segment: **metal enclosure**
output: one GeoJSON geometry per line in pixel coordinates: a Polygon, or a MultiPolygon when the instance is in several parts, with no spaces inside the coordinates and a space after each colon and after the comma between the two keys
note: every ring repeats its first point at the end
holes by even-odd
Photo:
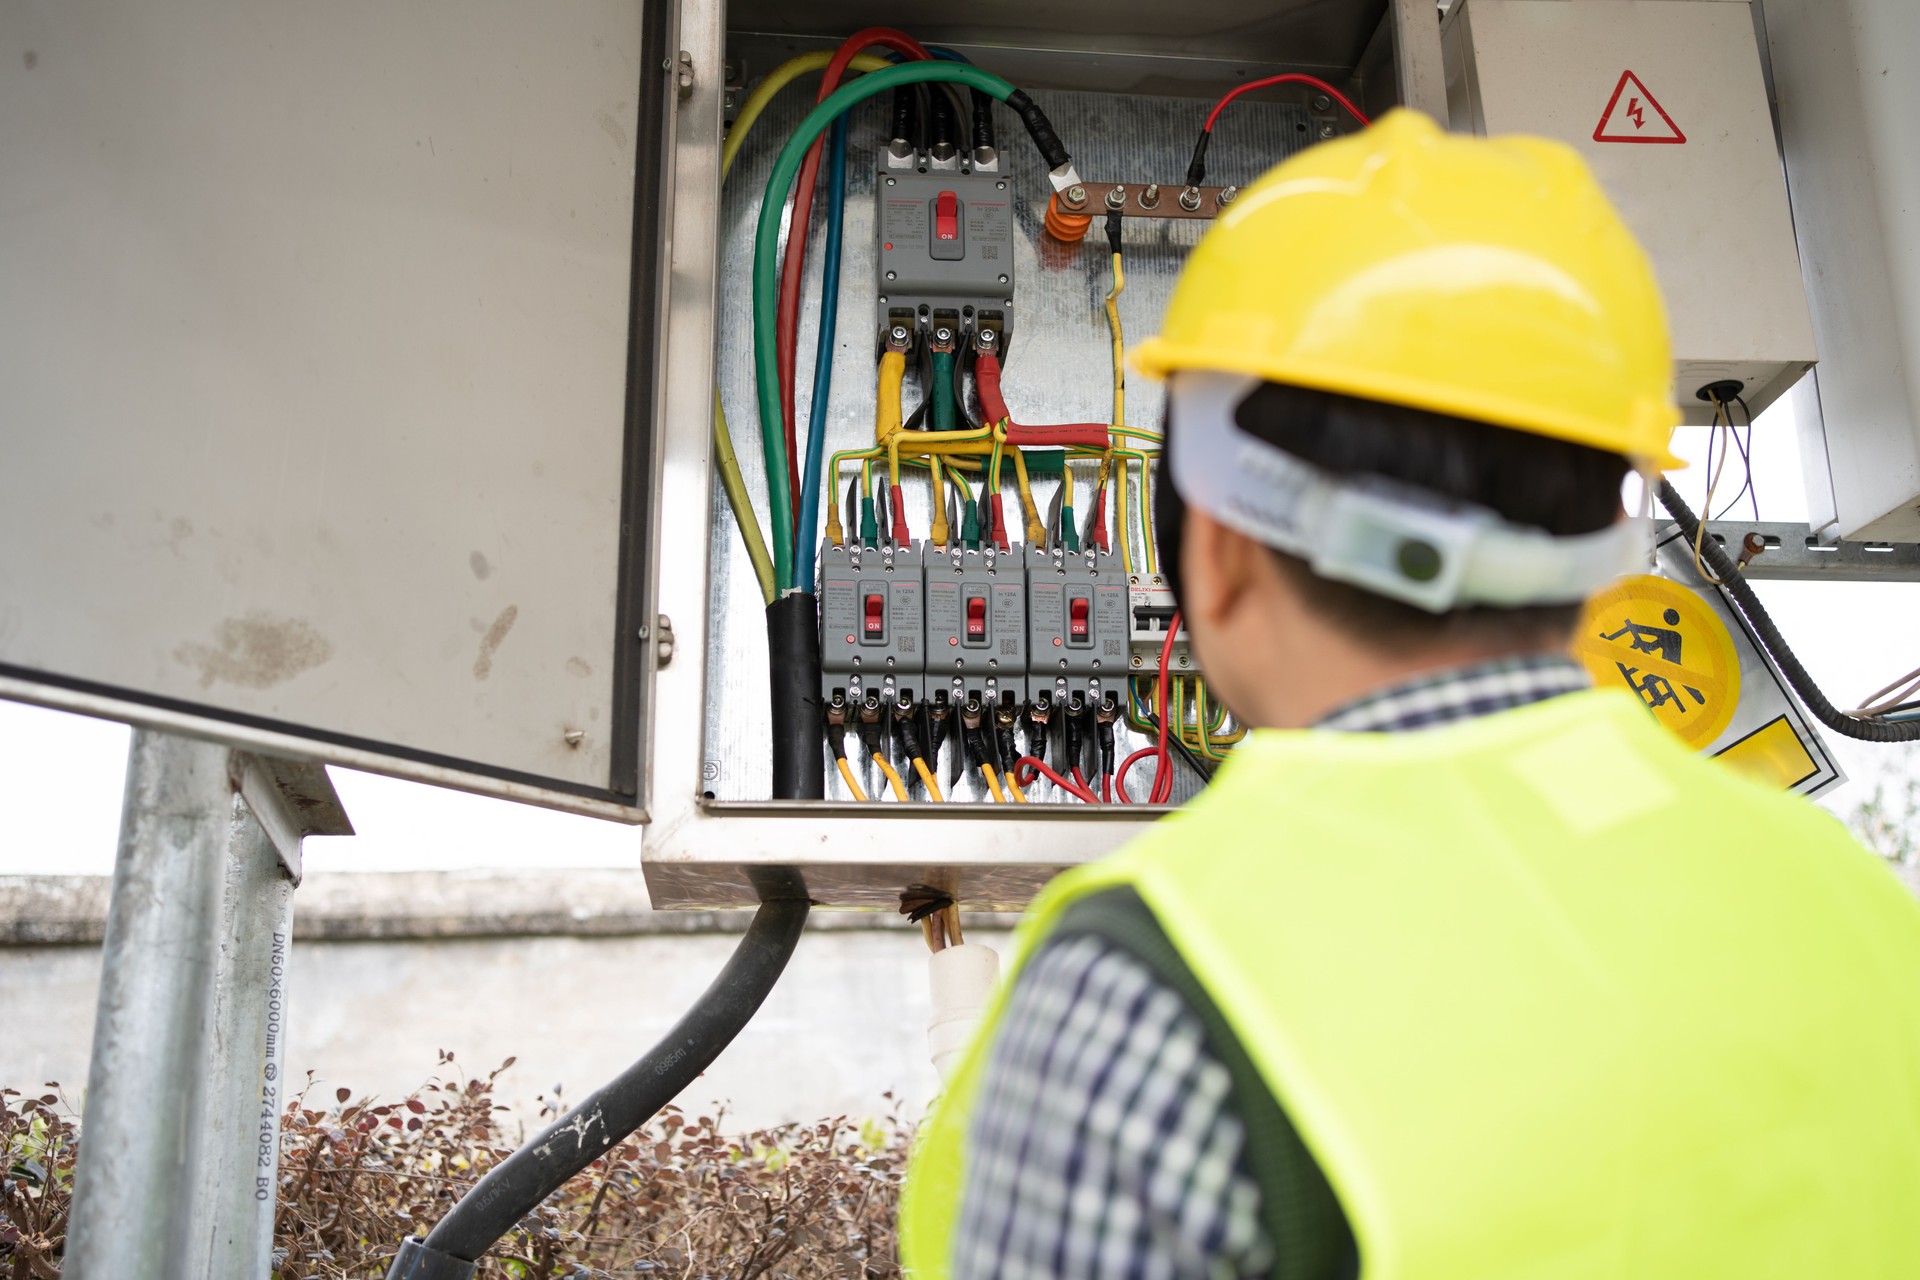
{"type": "MultiPolygon", "coordinates": [[[[658,674],[655,800],[642,854],[650,893],[658,907],[750,904],[750,868],[798,864],[816,903],[893,910],[908,885],[935,885],[976,910],[1019,908],[1057,870],[1102,854],[1134,835],[1156,812],[1113,806],[967,804],[868,804],[768,802],[766,645],[762,604],[716,482],[707,435],[715,375],[750,491],[764,493],[753,403],[746,272],[759,201],[774,155],[812,98],[804,87],[777,98],[741,150],[722,196],[716,160],[728,112],[759,77],[794,52],[832,47],[862,25],[884,24],[954,48],[1029,90],[1048,113],[1088,182],[1178,182],[1206,107],[1229,85],[1284,69],[1317,72],[1375,111],[1405,99],[1438,116],[1445,111],[1436,9],[1422,0],[1198,4],[1177,12],[1133,2],[1103,9],[1063,3],[945,6],[838,2],[808,5],[682,3],[680,45],[692,62],[692,84],[675,123],[674,269],[669,305],[661,526],[675,552],[661,563],[660,610],[674,618],[678,657],[658,674]]],[[[1022,420],[1053,421],[1103,416],[1111,381],[1101,300],[1108,286],[1098,227],[1086,245],[1063,248],[1039,234],[1048,191],[1044,168],[1018,124],[1001,111],[1000,173],[1013,195],[1016,324],[1007,364],[1007,397],[1022,420]]],[[[848,202],[828,449],[871,439],[874,399],[874,132],[863,113],[851,126],[848,202]]],[[[1298,146],[1345,129],[1333,112],[1310,111],[1304,94],[1243,102],[1219,124],[1211,181],[1243,183],[1298,146]]],[[[1129,219],[1127,292],[1120,302],[1130,344],[1155,330],[1174,274],[1205,223],[1129,219]]],[[[1137,378],[1128,382],[1128,420],[1150,426],[1159,420],[1157,389],[1137,378]]],[[[809,386],[818,318],[802,308],[797,385],[809,386]]],[[[817,298],[821,254],[810,254],[804,297],[817,298]]],[[[924,486],[908,498],[920,528],[928,517],[924,486]]],[[[1125,596],[1102,625],[1127,629],[1125,596]]]]}
{"type": "Polygon", "coordinates": [[[1920,146],[1912,135],[1920,101],[1911,66],[1920,49],[1920,6],[1909,0],[1766,0],[1764,11],[1778,112],[1814,325],[1822,353],[1815,394],[1795,401],[1803,430],[1812,428],[1807,470],[1810,488],[1823,470],[1831,475],[1831,492],[1809,492],[1816,525],[1832,520],[1841,539],[1920,542],[1920,146]]]}
{"type": "Polygon", "coordinates": [[[1752,16],[1747,4],[1725,0],[1459,0],[1448,14],[1444,37],[1452,127],[1484,134],[1531,132],[1568,142],[1587,160],[1652,258],[1667,302],[1676,369],[1674,396],[1691,423],[1711,422],[1714,409],[1697,393],[1710,383],[1737,379],[1754,414],[1784,393],[1817,358],[1752,16]]]}
{"type": "Polygon", "coordinates": [[[164,6],[106,0],[0,6],[0,604],[0,694],[611,817],[640,818],[645,700],[651,425],[672,5],[604,0],[540,9],[501,0],[270,6],[215,0],[164,6]]]}

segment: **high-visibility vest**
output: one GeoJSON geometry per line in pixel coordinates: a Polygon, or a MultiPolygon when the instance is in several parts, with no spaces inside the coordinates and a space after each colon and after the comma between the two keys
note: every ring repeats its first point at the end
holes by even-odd
{"type": "MultiPolygon", "coordinates": [[[[1017,950],[1029,957],[1071,904],[1104,889],[1128,885],[1143,899],[1323,1168],[1353,1228],[1365,1280],[1920,1277],[1920,904],[1828,814],[1690,753],[1622,693],[1580,693],[1440,729],[1404,734],[1252,733],[1202,797],[1115,857],[1063,875],[1037,901],[1017,950]]],[[[946,1276],[963,1184],[967,1122],[1001,1010],[997,1007],[924,1130],[907,1179],[901,1243],[914,1280],[946,1276]]]]}

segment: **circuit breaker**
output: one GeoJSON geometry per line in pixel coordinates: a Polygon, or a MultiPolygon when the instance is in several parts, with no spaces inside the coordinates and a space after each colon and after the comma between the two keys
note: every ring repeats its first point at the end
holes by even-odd
{"type": "MultiPolygon", "coordinates": [[[[1137,673],[1156,673],[1169,630],[1173,625],[1178,610],[1171,588],[1161,574],[1137,576],[1129,585],[1129,666],[1137,673]]],[[[1189,670],[1194,666],[1188,632],[1183,623],[1175,634],[1171,648],[1167,650],[1169,669],[1177,672],[1189,670]]]]}
{"type": "Polygon", "coordinates": [[[1032,547],[1026,549],[1030,659],[1027,686],[1029,702],[1069,705],[1076,694],[1098,703],[1106,693],[1123,693],[1128,671],[1130,620],[1128,579],[1112,552],[1071,553],[1032,547]]]}
{"type": "Polygon", "coordinates": [[[873,692],[888,704],[901,694],[917,699],[923,690],[926,665],[925,587],[921,545],[917,541],[902,547],[823,546],[820,554],[822,695],[829,700],[838,692],[852,703],[873,692]]]}
{"type": "Polygon", "coordinates": [[[989,549],[930,553],[925,564],[928,697],[944,689],[954,705],[964,704],[971,695],[988,704],[998,704],[1007,693],[1019,701],[1025,697],[1027,669],[1027,602],[1026,569],[1022,555],[989,549]]]}
{"type": "Polygon", "coordinates": [[[1011,333],[1014,278],[1014,216],[1008,180],[997,173],[938,170],[928,173],[884,170],[878,179],[878,270],[879,320],[882,332],[903,320],[924,330],[945,318],[960,332],[983,326],[1000,329],[1003,339],[1011,333]]]}

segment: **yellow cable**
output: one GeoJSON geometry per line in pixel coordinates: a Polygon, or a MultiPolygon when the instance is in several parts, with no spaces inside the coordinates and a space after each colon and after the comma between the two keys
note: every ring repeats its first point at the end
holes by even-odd
{"type": "MultiPolygon", "coordinates": [[[[1014,462],[1018,494],[1027,519],[1027,540],[1030,545],[1044,545],[1046,538],[1046,529],[1032,491],[1027,468],[1022,451],[1018,447],[1008,446],[1014,462]]],[[[1063,475],[1067,471],[1063,464],[1063,475]]]]}
{"type": "Polygon", "coordinates": [[[717,386],[713,399],[712,438],[716,463],[727,500],[742,538],[765,604],[771,605],[776,598],[774,567],[763,537],[732,442],[717,386]]]}
{"type": "Polygon", "coordinates": [[[890,349],[882,355],[879,366],[879,380],[875,412],[875,444],[887,450],[890,484],[900,486],[899,439],[903,424],[902,404],[902,386],[905,370],[905,353],[890,349]]]}
{"type": "Polygon", "coordinates": [[[855,799],[862,802],[866,802],[870,799],[859,783],[852,770],[847,759],[843,756],[838,756],[835,761],[839,772],[849,790],[855,799]]]}
{"type": "Polygon", "coordinates": [[[930,529],[930,538],[935,547],[943,549],[947,546],[951,530],[948,518],[944,473],[938,457],[929,457],[932,491],[932,519],[930,529]]]}
{"type": "MultiPolygon", "coordinates": [[[[765,602],[772,604],[777,594],[773,564],[762,535],[733,445],[717,382],[713,398],[712,433],[716,466],[765,602]]],[[[749,131],[775,94],[802,74],[824,68],[833,57],[831,50],[799,55],[779,65],[767,76],[743,104],[723,144],[721,163],[722,185],[749,131]]],[[[884,59],[869,54],[854,57],[850,66],[859,71],[873,71],[892,65],[884,59]]]]}
{"type": "Polygon", "coordinates": [[[936,802],[944,802],[944,797],[934,775],[925,760],[920,757],[915,757],[912,763],[923,784],[927,788],[930,798],[936,802]]]}
{"type": "Polygon", "coordinates": [[[1111,425],[1119,429],[1125,427],[1124,394],[1124,350],[1122,326],[1117,301],[1126,287],[1121,255],[1117,252],[1111,255],[1112,285],[1106,297],[1105,307],[1112,339],[1113,407],[1111,425]]]}
{"type": "Polygon", "coordinates": [[[1007,799],[999,783],[996,771],[990,764],[982,763],[980,767],[984,779],[995,801],[1001,803],[1006,803],[1007,799]]]}
{"type": "Polygon", "coordinates": [[[1028,798],[1024,793],[1011,772],[1002,777],[1007,791],[1015,802],[1024,804],[1029,802],[1028,798]]]}
{"type": "Polygon", "coordinates": [[[885,776],[898,801],[908,802],[910,797],[901,778],[887,759],[883,755],[875,754],[872,758],[885,776]]]}

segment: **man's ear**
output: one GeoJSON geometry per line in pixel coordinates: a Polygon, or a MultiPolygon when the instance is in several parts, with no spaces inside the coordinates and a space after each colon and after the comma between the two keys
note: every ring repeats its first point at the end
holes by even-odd
{"type": "Polygon", "coordinates": [[[1188,507],[1186,512],[1181,559],[1181,602],[1186,618],[1217,627],[1239,606],[1261,572],[1267,552],[1263,546],[1200,512],[1188,507]]]}

